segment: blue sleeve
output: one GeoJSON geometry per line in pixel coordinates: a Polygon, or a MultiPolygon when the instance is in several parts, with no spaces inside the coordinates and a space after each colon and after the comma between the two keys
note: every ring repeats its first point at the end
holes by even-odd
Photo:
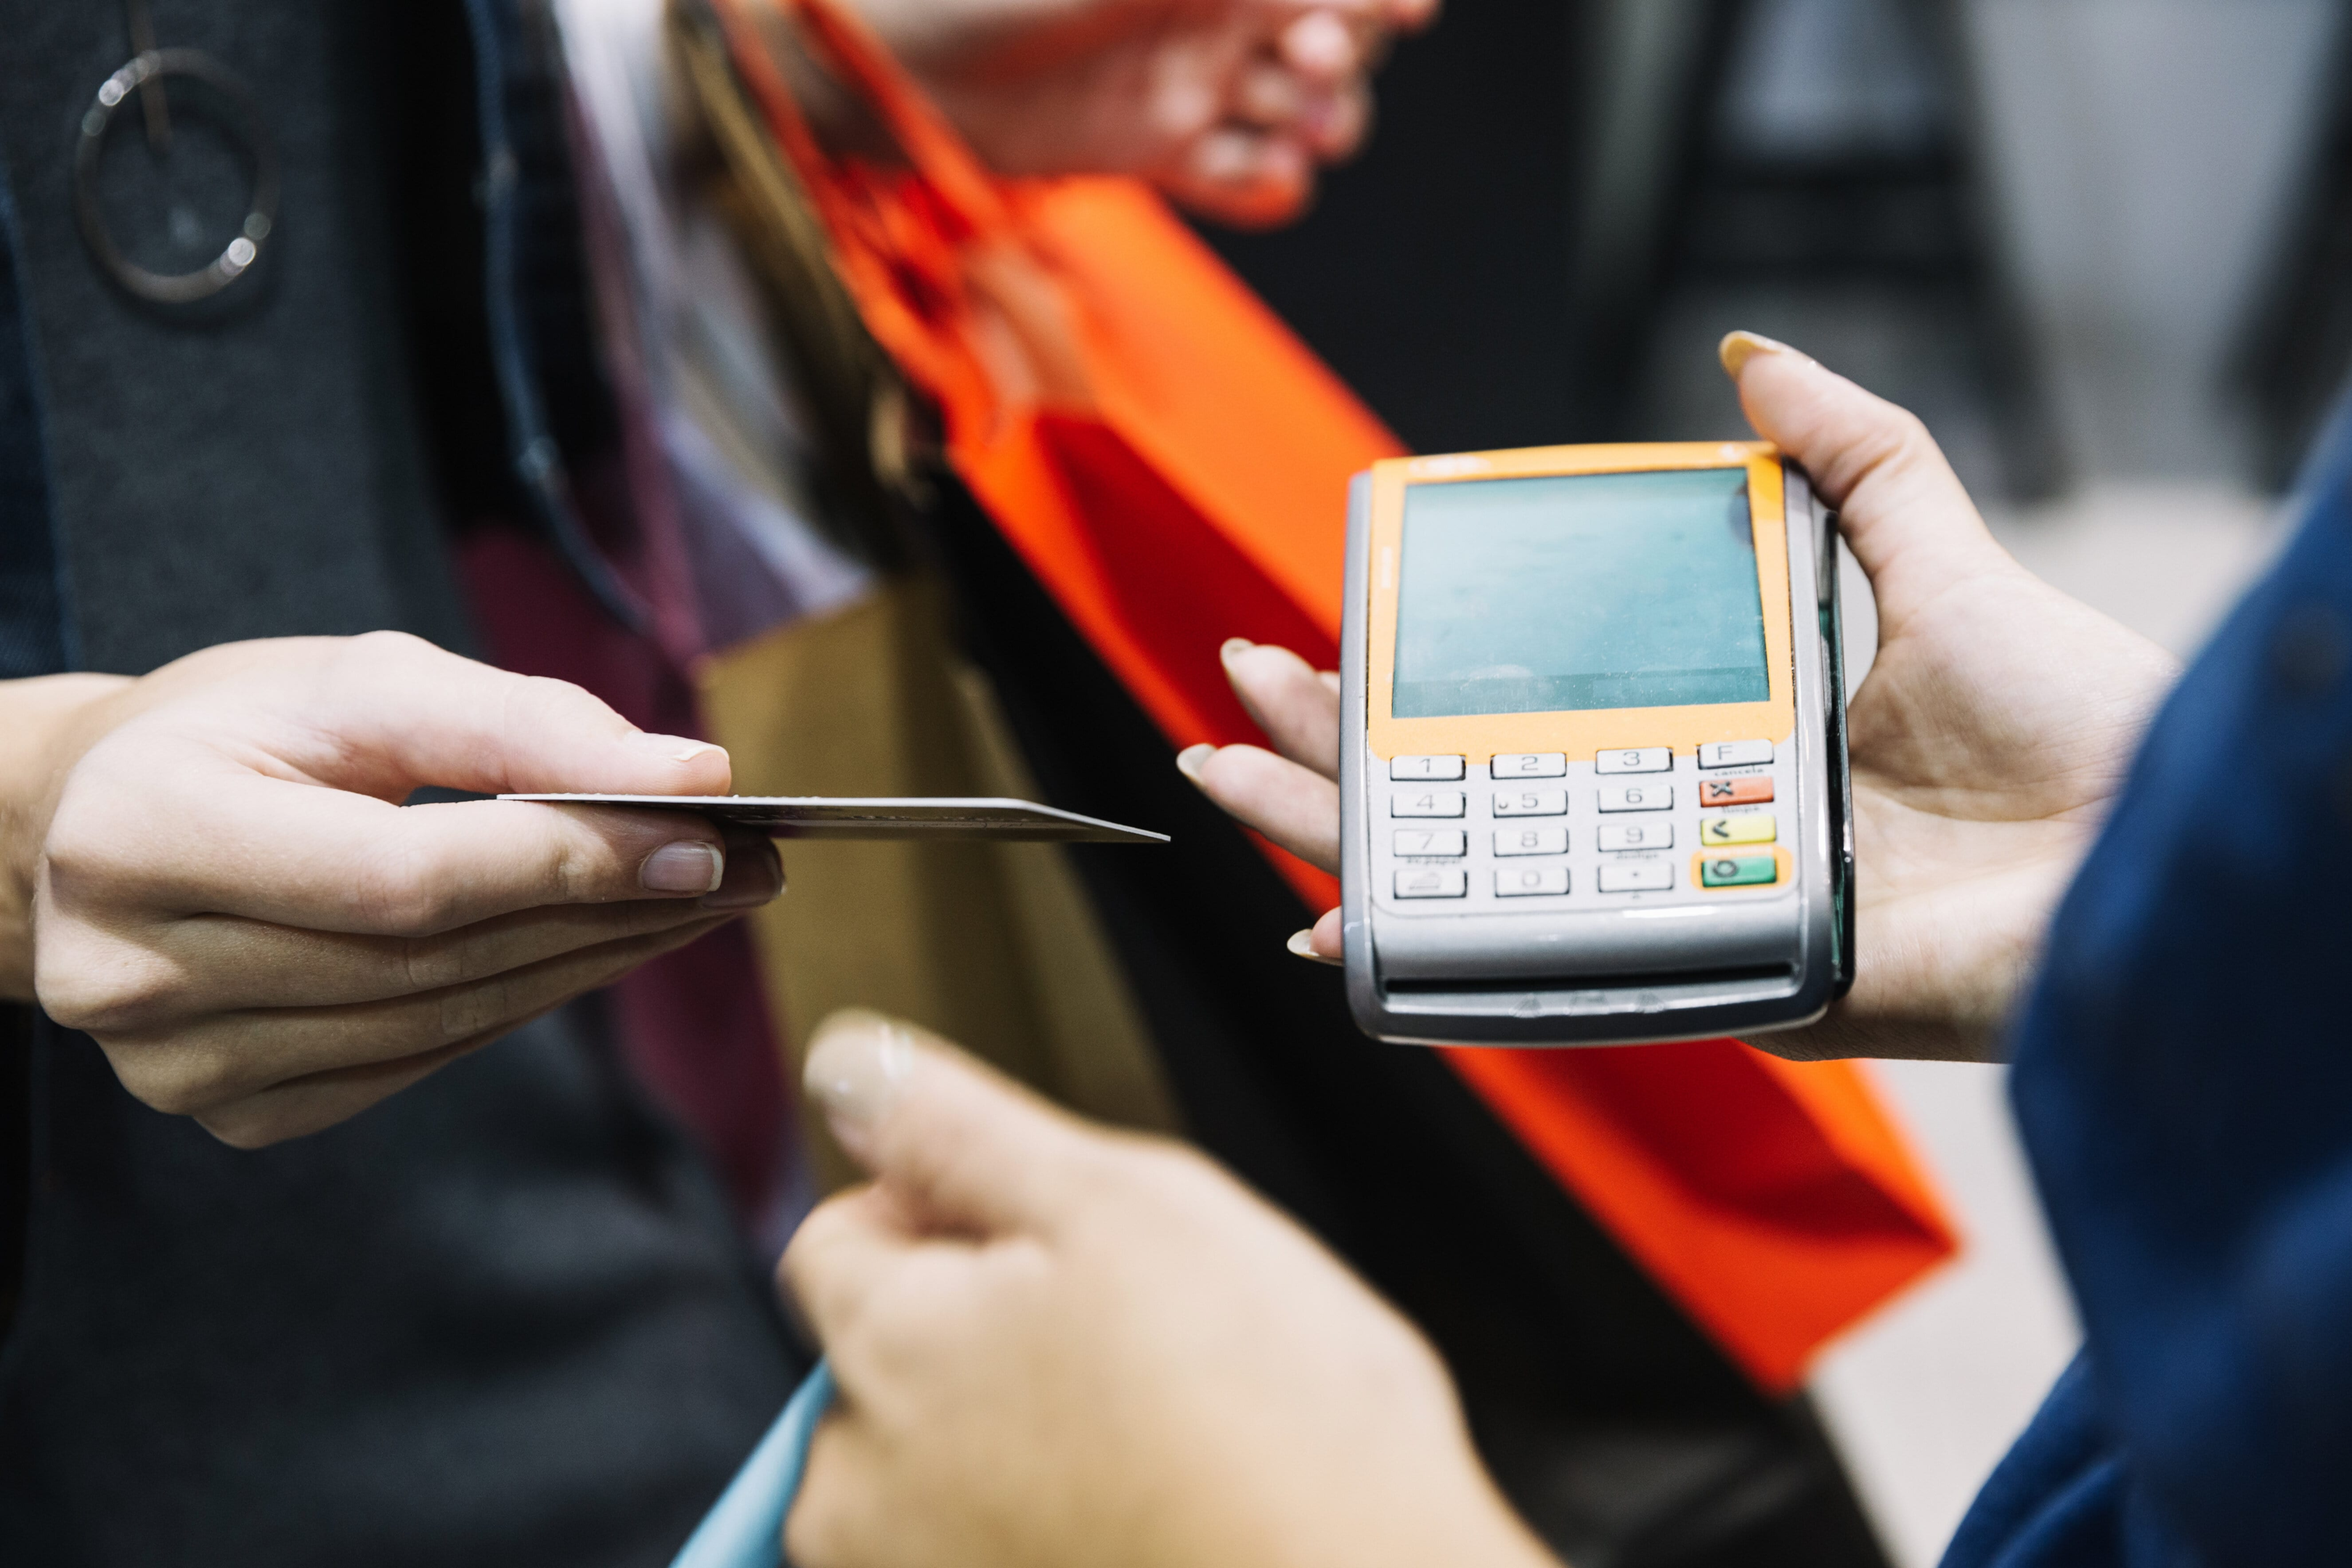
{"type": "Polygon", "coordinates": [[[2200,659],[2158,717],[2106,828],[2054,921],[2042,977],[2016,1039],[2012,1093],[2024,1140],[2084,1322],[2086,1353],[1986,1490],[1946,1560],[1954,1568],[2352,1563],[2352,421],[2344,421],[2291,549],[2200,659]]]}

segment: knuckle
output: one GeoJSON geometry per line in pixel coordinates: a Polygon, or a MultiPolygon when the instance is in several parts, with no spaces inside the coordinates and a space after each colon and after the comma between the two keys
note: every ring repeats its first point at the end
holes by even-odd
{"type": "Polygon", "coordinates": [[[369,928],[401,936],[417,939],[436,936],[455,924],[456,895],[445,879],[436,876],[426,856],[413,843],[395,838],[362,858],[355,869],[352,889],[353,909],[369,928]]]}
{"type": "Polygon", "coordinates": [[[102,1038],[167,1026],[186,1010],[188,982],[185,974],[155,955],[101,937],[85,927],[70,926],[63,932],[45,932],[35,951],[35,992],[43,1010],[58,1025],[102,1038]]]}
{"type": "Polygon", "coordinates": [[[132,1047],[100,1040],[124,1089],[147,1107],[167,1115],[196,1117],[218,1113],[228,1091],[219,1064],[208,1052],[184,1046],[152,1044],[132,1047]]]}

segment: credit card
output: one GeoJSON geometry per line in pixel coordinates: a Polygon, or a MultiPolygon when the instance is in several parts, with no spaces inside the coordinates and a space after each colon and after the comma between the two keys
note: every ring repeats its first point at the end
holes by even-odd
{"type": "Polygon", "coordinates": [[[622,794],[502,794],[499,800],[541,803],[607,806],[691,811],[724,825],[759,831],[784,839],[919,840],[989,839],[1017,841],[1165,843],[1169,835],[1103,821],[1037,803],[1004,798],[875,798],[627,795],[622,794]]]}

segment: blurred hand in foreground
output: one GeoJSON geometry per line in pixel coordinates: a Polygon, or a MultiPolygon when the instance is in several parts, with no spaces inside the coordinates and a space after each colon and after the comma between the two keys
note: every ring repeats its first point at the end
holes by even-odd
{"type": "MultiPolygon", "coordinates": [[[[1857,977],[1853,992],[1815,1027],[1756,1036],[1758,1048],[1796,1059],[1861,1056],[1986,1060],[2037,960],[2048,919],[2095,835],[2178,665],[2163,650],[2032,576],[1997,543],[1921,422],[1783,345],[1738,333],[1723,348],[1752,424],[1811,474],[1873,587],[1880,618],[1877,659],[1850,701],[1848,718],[1856,819],[1857,977]]],[[[1274,747],[1190,747],[1178,764],[1217,804],[1304,859],[1335,872],[1339,862],[1339,684],[1286,650],[1234,641],[1223,655],[1233,685],[1274,747]]],[[[1292,942],[1301,956],[1339,960],[1338,910],[1292,942]]]]}
{"type": "Polygon", "coordinates": [[[725,752],[691,739],[643,734],[579,687],[499,672],[396,633],[226,644],[188,656],[139,680],[89,674],[0,683],[12,744],[0,764],[0,995],[37,1001],[58,1023],[91,1033],[132,1095],[246,1147],[309,1133],[342,1120],[478,1047],[776,896],[782,878],[773,846],[754,838],[731,842],[705,821],[674,814],[489,801],[400,805],[425,784],[477,792],[725,793],[730,778],[725,752]]]}
{"type": "MultiPolygon", "coordinates": [[[[1439,0],[855,0],[855,7],[920,82],[983,159],[1006,175],[1103,173],[1141,176],[1202,214],[1239,226],[1265,226],[1294,217],[1310,198],[1318,169],[1352,154],[1369,131],[1371,76],[1395,34],[1419,29],[1434,18],[1439,0]]],[[[803,61],[794,78],[821,123],[845,111],[838,95],[812,81],[803,61]]]]}
{"type": "Polygon", "coordinates": [[[1129,1568],[1453,1563],[1494,1568],[1551,1564],[1479,1469],[1449,1380],[1427,1343],[1309,1238],[1207,1160],[1173,1144],[1090,1127],[912,1029],[870,1014],[841,1013],[820,1028],[805,1081],[845,1146],[877,1176],[814,1212],[784,1257],[782,1278],[832,1362],[841,1401],[821,1427],[785,1537],[798,1568],[1040,1568],[1112,1563],[1129,1568]]]}

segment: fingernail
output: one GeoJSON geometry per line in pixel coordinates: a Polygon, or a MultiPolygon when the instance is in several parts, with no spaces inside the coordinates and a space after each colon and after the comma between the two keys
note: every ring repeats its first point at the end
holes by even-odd
{"type": "Polygon", "coordinates": [[[1229,662],[1240,653],[1248,651],[1256,645],[1249,640],[1239,637],[1227,638],[1219,650],[1221,661],[1229,662]]]}
{"type": "Polygon", "coordinates": [[[898,1021],[866,1009],[848,1009],[833,1014],[819,1026],[803,1069],[804,1090],[824,1113],[836,1139],[855,1155],[865,1159],[877,1128],[897,1099],[916,1065],[916,1048],[911,1031],[898,1021]]]}
{"type": "Polygon", "coordinates": [[[711,744],[682,737],[640,732],[628,737],[630,744],[643,750],[651,751],[667,760],[681,764],[688,762],[707,753],[719,751],[720,747],[711,744]]]}
{"type": "Polygon", "coordinates": [[[698,901],[701,907],[716,911],[740,910],[761,906],[771,902],[782,892],[784,883],[781,861],[772,846],[750,852],[737,862],[739,886],[730,887],[722,885],[698,901]]]}
{"type": "Polygon", "coordinates": [[[1180,771],[1197,787],[1203,787],[1202,771],[1207,760],[1219,749],[1213,744],[1202,743],[1184,748],[1176,755],[1175,763],[1180,771]]]}
{"type": "Polygon", "coordinates": [[[1719,360],[1727,373],[1737,380],[1748,362],[1759,354],[1788,354],[1806,362],[1812,362],[1810,357],[1776,340],[1746,330],[1735,330],[1722,339],[1718,350],[1719,360]]]}
{"type": "Polygon", "coordinates": [[[709,894],[717,891],[724,876],[725,856],[717,847],[699,841],[677,841],[664,846],[648,856],[640,868],[641,884],[649,891],[671,894],[709,894]]]}
{"type": "Polygon", "coordinates": [[[1298,930],[1286,942],[1286,949],[1296,956],[1317,963],[1333,967],[1342,967],[1342,961],[1327,957],[1313,948],[1313,928],[1298,930]]]}

